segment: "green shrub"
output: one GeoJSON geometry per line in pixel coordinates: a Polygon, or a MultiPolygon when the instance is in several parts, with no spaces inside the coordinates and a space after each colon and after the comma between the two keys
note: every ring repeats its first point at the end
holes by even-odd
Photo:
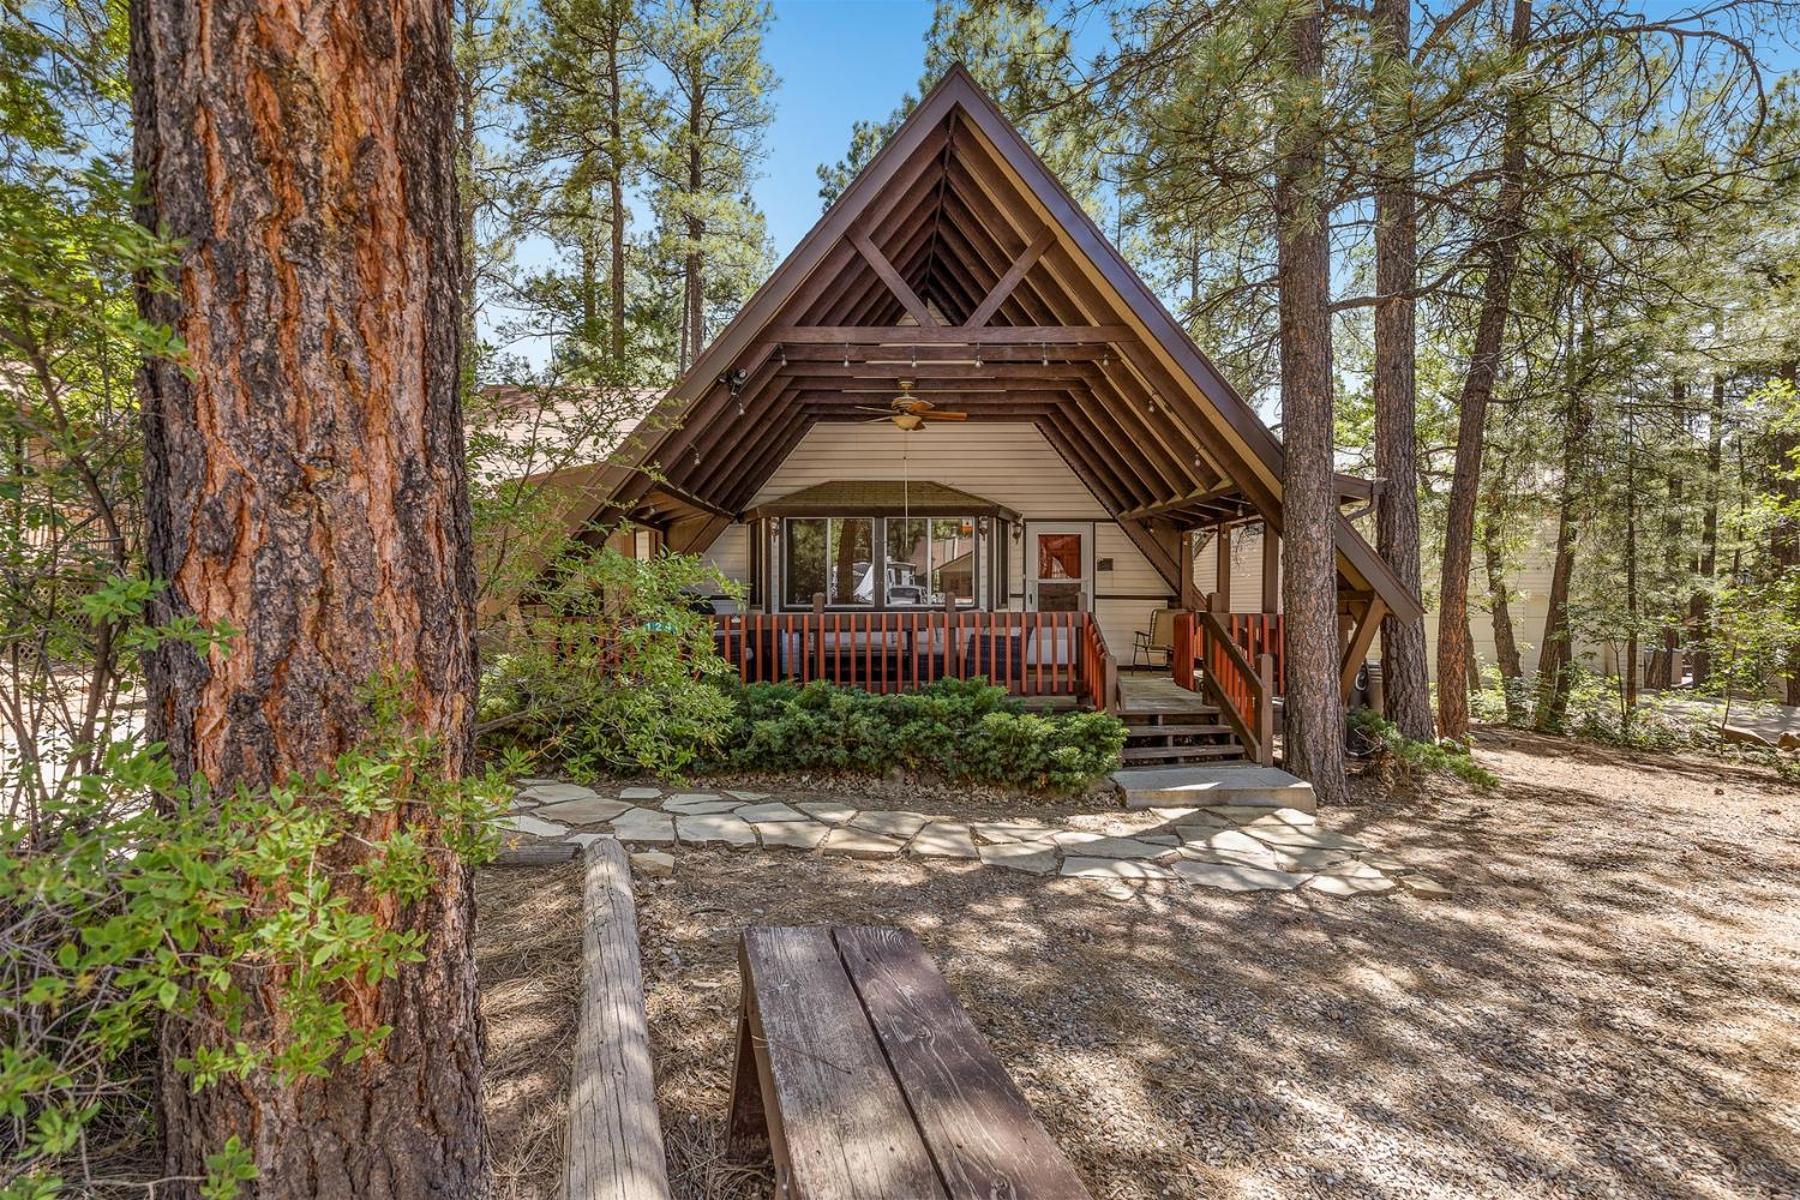
{"type": "Polygon", "coordinates": [[[1360,737],[1377,757],[1384,770],[1393,771],[1408,781],[1420,774],[1447,774],[1483,788],[1496,787],[1499,781],[1496,775],[1475,763],[1467,750],[1449,742],[1436,742],[1408,738],[1393,724],[1372,709],[1355,709],[1349,714],[1348,725],[1353,735],[1360,737]]]}
{"type": "MultiPolygon", "coordinates": [[[[477,780],[445,780],[437,748],[427,739],[395,735],[341,756],[331,770],[261,791],[214,795],[180,786],[161,746],[112,742],[71,786],[35,814],[0,817],[0,1003],[6,1038],[0,1053],[0,1197],[39,1199],[85,1193],[89,1163],[104,1156],[109,1136],[127,1140],[150,1123],[151,1099],[136,1079],[158,1022],[185,1023],[192,1057],[176,1064],[196,1091],[264,1070],[287,1082],[322,1076],[378,1047],[389,1030],[369,1023],[358,994],[421,959],[427,932],[403,915],[448,873],[492,855],[509,790],[498,772],[477,780]]],[[[200,1192],[208,1197],[235,1197],[255,1170],[235,1137],[207,1157],[211,1177],[200,1192]]]]}
{"type": "Polygon", "coordinates": [[[915,692],[877,695],[820,681],[801,687],[790,684],[760,684],[734,690],[741,728],[733,751],[720,759],[718,766],[774,771],[821,770],[879,775],[896,767],[951,780],[1057,792],[1081,790],[1118,766],[1126,729],[1116,718],[1096,713],[1038,714],[983,680],[942,680],[915,692]]]}
{"type": "Polygon", "coordinates": [[[482,722],[543,762],[582,778],[609,772],[643,770],[674,778],[700,758],[719,754],[738,721],[734,699],[717,685],[730,676],[730,667],[715,651],[711,618],[691,603],[696,591],[730,590],[726,580],[696,556],[671,555],[637,561],[608,549],[573,554],[554,567],[546,600],[556,617],[529,619],[513,632],[514,649],[495,658],[482,681],[482,722]]]}

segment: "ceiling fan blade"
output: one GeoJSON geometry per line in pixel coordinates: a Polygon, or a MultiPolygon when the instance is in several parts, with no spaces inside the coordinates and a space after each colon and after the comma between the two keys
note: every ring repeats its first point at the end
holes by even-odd
{"type": "Polygon", "coordinates": [[[879,413],[888,416],[892,416],[892,410],[888,409],[862,405],[854,406],[853,411],[873,413],[879,413]]]}
{"type": "Polygon", "coordinates": [[[915,414],[926,421],[966,421],[969,417],[968,412],[950,411],[928,411],[915,414]]]}

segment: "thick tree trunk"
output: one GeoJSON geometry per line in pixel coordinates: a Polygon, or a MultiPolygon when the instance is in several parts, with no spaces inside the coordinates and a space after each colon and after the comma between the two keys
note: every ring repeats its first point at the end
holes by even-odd
{"type": "MultiPolygon", "coordinates": [[[[188,347],[185,364],[153,363],[142,374],[149,571],[169,583],[153,614],[234,626],[229,654],[166,645],[146,662],[149,724],[184,778],[203,771],[216,789],[257,788],[324,768],[366,734],[368,684],[393,680],[416,731],[438,738],[448,773],[469,762],[474,695],[473,580],[458,384],[461,268],[454,153],[457,105],[450,5],[420,3],[307,10],[262,1],[222,6],[170,0],[130,6],[136,165],[147,193],[140,219],[181,239],[173,290],[139,292],[145,317],[170,324],[188,347]]],[[[480,1028],[472,956],[473,909],[465,869],[439,852],[439,878],[421,902],[381,913],[393,926],[426,932],[425,961],[378,985],[350,985],[355,1022],[393,1027],[374,1054],[325,1078],[286,1087],[260,1072],[192,1093],[173,1063],[194,1047],[194,1023],[171,1022],[163,1033],[161,1094],[169,1175],[204,1176],[203,1157],[238,1135],[260,1169],[256,1197],[464,1197],[485,1192],[486,1161],[480,1093],[480,1028]]],[[[432,814],[414,810],[403,819],[427,846],[437,845],[432,814]]],[[[277,1014],[251,1011],[244,1037],[266,1035],[277,1014]]],[[[157,1194],[193,1196],[194,1185],[177,1182],[157,1194]]]]}
{"type": "Polygon", "coordinates": [[[1639,598],[1637,488],[1635,418],[1627,422],[1627,450],[1625,487],[1626,525],[1625,548],[1627,632],[1624,661],[1621,665],[1626,712],[1636,708],[1638,700],[1639,678],[1639,598]]]}
{"type": "MultiPolygon", "coordinates": [[[[1330,256],[1328,218],[1322,199],[1323,149],[1316,110],[1303,113],[1290,130],[1276,185],[1280,290],[1279,302],[1284,455],[1283,594],[1287,643],[1284,754],[1287,769],[1310,781],[1321,802],[1346,801],[1343,710],[1338,681],[1339,647],[1334,527],[1336,519],[1331,328],[1329,305],[1330,256]]],[[[1316,3],[1290,16],[1287,33],[1290,67],[1296,77],[1316,89],[1323,73],[1323,17],[1316,3]]]]}
{"type": "MultiPolygon", "coordinates": [[[[1488,265],[1473,348],[1460,399],[1457,444],[1447,517],[1441,577],[1438,659],[1438,680],[1460,678],[1468,672],[1470,651],[1467,635],[1467,601],[1477,498],[1479,494],[1487,406],[1494,389],[1510,303],[1512,282],[1519,255],[1525,194],[1524,173],[1529,136],[1527,104],[1516,92],[1509,102],[1502,149],[1499,190],[1495,211],[1483,236],[1482,251],[1488,265]]],[[[1458,688],[1438,687],[1438,728],[1441,736],[1459,739],[1468,737],[1468,698],[1458,688]]],[[[1533,0],[1514,0],[1510,39],[1515,53],[1522,59],[1530,34],[1533,0]]]]}
{"type": "MultiPolygon", "coordinates": [[[[1421,591],[1420,528],[1417,479],[1415,337],[1417,257],[1414,177],[1416,155],[1408,96],[1393,75],[1409,71],[1411,0],[1374,0],[1373,35],[1379,100],[1376,119],[1381,155],[1375,202],[1376,291],[1380,298],[1374,313],[1374,452],[1377,475],[1384,481],[1376,509],[1378,553],[1415,596],[1421,591]]],[[[1424,620],[1404,621],[1390,615],[1381,622],[1382,666],[1386,716],[1409,738],[1428,740],[1435,736],[1429,686],[1424,620]]]]}
{"type": "Polygon", "coordinates": [[[1690,601],[1690,621],[1694,642],[1692,677],[1695,688],[1704,687],[1710,680],[1711,652],[1711,589],[1716,576],[1722,471],[1723,431],[1725,404],[1725,381],[1722,375],[1714,375],[1712,387],[1707,454],[1707,471],[1699,557],[1696,565],[1699,584],[1690,601]]]}

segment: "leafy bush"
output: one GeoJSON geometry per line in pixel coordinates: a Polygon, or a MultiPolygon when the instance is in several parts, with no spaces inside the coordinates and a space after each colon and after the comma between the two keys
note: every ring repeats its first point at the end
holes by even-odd
{"type": "Polygon", "coordinates": [[[942,680],[915,692],[878,695],[821,681],[806,685],[762,684],[736,689],[742,731],[733,749],[718,765],[774,771],[822,770],[877,774],[896,768],[961,781],[1060,792],[1082,789],[1118,766],[1126,729],[1117,719],[1100,713],[1037,714],[983,680],[942,680]]]}
{"type": "MultiPolygon", "coordinates": [[[[412,927],[402,915],[446,873],[491,856],[508,790],[498,772],[481,780],[445,780],[431,741],[391,737],[340,758],[331,771],[259,792],[218,795],[180,785],[160,746],[113,742],[89,770],[35,815],[0,819],[0,1009],[7,1016],[0,1067],[0,1197],[39,1200],[84,1189],[91,1163],[104,1159],[108,1137],[129,1138],[149,1124],[150,1101],[131,1077],[159,1020],[187,1023],[192,1057],[177,1064],[196,1090],[263,1069],[290,1083],[357,1060],[386,1038],[388,1029],[364,1022],[355,994],[421,959],[426,930],[412,927]],[[280,1013],[273,1026],[255,1014],[280,1013]]],[[[232,1197],[255,1170],[235,1138],[210,1157],[206,1197],[232,1197]]]]}
{"type": "Polygon", "coordinates": [[[483,726],[504,731],[518,746],[580,778],[617,770],[646,770],[667,778],[677,775],[699,759],[720,752],[738,716],[732,698],[714,684],[732,675],[729,665],[715,651],[711,617],[692,606],[695,591],[730,590],[729,582],[697,556],[671,555],[638,561],[608,549],[573,553],[554,567],[545,605],[559,615],[527,619],[513,634],[514,649],[496,657],[482,684],[483,726]]]}
{"type": "Polygon", "coordinates": [[[1397,774],[1409,783],[1419,774],[1447,774],[1483,788],[1497,787],[1499,777],[1474,762],[1467,750],[1449,742],[1437,742],[1408,738],[1391,722],[1372,709],[1362,708],[1351,712],[1348,719],[1349,728],[1353,735],[1361,738],[1377,757],[1383,769],[1397,774]]]}

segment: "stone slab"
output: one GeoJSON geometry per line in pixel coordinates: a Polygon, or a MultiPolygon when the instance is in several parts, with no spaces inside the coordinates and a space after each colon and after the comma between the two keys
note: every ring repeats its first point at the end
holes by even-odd
{"type": "Polygon", "coordinates": [[[970,827],[975,837],[983,843],[996,844],[1045,841],[1051,840],[1057,831],[1042,825],[1026,822],[1003,821],[999,822],[973,822],[970,827]]]}
{"type": "Polygon", "coordinates": [[[832,829],[822,845],[823,854],[845,856],[862,859],[882,859],[894,857],[902,850],[905,844],[903,840],[870,831],[842,827],[832,829]]]}
{"type": "Polygon", "coordinates": [[[580,799],[545,805],[536,810],[535,815],[542,818],[564,821],[574,825],[587,825],[610,821],[633,807],[627,802],[595,796],[587,799],[580,799]]]}
{"type": "Polygon", "coordinates": [[[1241,828],[1243,833],[1272,846],[1287,848],[1331,849],[1353,852],[1361,852],[1370,849],[1366,844],[1321,827],[1302,828],[1280,824],[1266,825],[1247,825],[1241,828]]]}
{"type": "Polygon", "coordinates": [[[534,815],[514,814],[501,820],[502,827],[511,831],[537,837],[562,837],[570,831],[564,825],[540,819],[534,815]]]}
{"type": "Polygon", "coordinates": [[[569,835],[564,841],[570,844],[585,848],[594,842],[602,840],[616,840],[613,834],[590,832],[577,832],[569,835]]]}
{"type": "Polygon", "coordinates": [[[520,796],[546,805],[564,802],[598,799],[598,794],[591,788],[569,783],[554,782],[537,784],[521,789],[520,796]]]}
{"type": "Polygon", "coordinates": [[[1327,870],[1348,864],[1354,857],[1346,850],[1302,847],[1270,847],[1273,860],[1281,869],[1292,872],[1313,872],[1327,870]]]}
{"type": "Polygon", "coordinates": [[[663,794],[658,788],[640,787],[628,787],[621,790],[619,794],[619,799],[637,802],[658,800],[663,794]]]}
{"type": "Polygon", "coordinates": [[[1122,794],[1126,808],[1153,808],[1175,806],[1210,806],[1225,805],[1268,808],[1286,807],[1311,812],[1316,806],[1311,785],[1278,768],[1243,765],[1205,766],[1179,765],[1117,770],[1110,778],[1122,794]]]}
{"type": "Polygon", "coordinates": [[[1165,856],[1173,856],[1173,848],[1127,837],[1114,837],[1079,831],[1061,831],[1052,837],[1056,845],[1067,854],[1097,858],[1150,860],[1165,856]]]}
{"type": "Polygon", "coordinates": [[[1176,830],[1183,837],[1181,848],[1184,853],[1226,852],[1242,856],[1262,858],[1273,858],[1270,846],[1242,831],[1234,829],[1215,830],[1204,827],[1182,826],[1176,830]]]}
{"type": "Polygon", "coordinates": [[[919,856],[970,859],[978,859],[979,851],[968,826],[960,823],[939,822],[925,825],[915,836],[908,847],[911,853],[919,856]]]}
{"type": "Polygon", "coordinates": [[[680,794],[668,798],[662,805],[663,811],[674,814],[707,815],[728,812],[740,806],[740,802],[727,799],[715,794],[680,794]]]}
{"type": "Polygon", "coordinates": [[[735,848],[756,845],[758,840],[756,832],[748,822],[732,814],[681,814],[676,817],[676,829],[679,840],[685,844],[697,845],[722,844],[735,848]]]}
{"type": "Polygon", "coordinates": [[[780,802],[744,805],[733,810],[733,814],[744,820],[754,823],[795,821],[793,822],[806,822],[812,820],[806,814],[780,802]]]}
{"type": "Polygon", "coordinates": [[[748,803],[754,803],[770,799],[770,795],[766,793],[728,789],[724,794],[730,797],[748,803]]]}
{"type": "Polygon", "coordinates": [[[848,821],[849,828],[859,829],[905,840],[910,838],[929,822],[930,818],[922,814],[903,811],[865,811],[848,821]]]}
{"type": "Polygon", "coordinates": [[[1397,883],[1376,871],[1372,876],[1324,873],[1313,876],[1306,885],[1309,889],[1337,897],[1346,897],[1364,894],[1384,894],[1396,889],[1397,883]]]}
{"type": "Polygon", "coordinates": [[[760,837],[764,848],[783,848],[809,850],[816,849],[831,831],[831,827],[815,821],[757,823],[753,826],[760,837]]]}
{"type": "Polygon", "coordinates": [[[627,811],[612,822],[613,833],[620,841],[643,843],[672,843],[675,839],[673,817],[648,809],[636,808],[627,811]]]}
{"type": "Polygon", "coordinates": [[[1173,869],[1153,863],[1115,858],[1071,856],[1064,858],[1060,873],[1066,877],[1137,880],[1166,880],[1176,878],[1173,869]]]}
{"type": "Polygon", "coordinates": [[[830,825],[841,825],[858,815],[859,810],[852,806],[832,801],[810,801],[798,803],[797,807],[817,820],[830,825]]]}
{"type": "Polygon", "coordinates": [[[1246,815],[1235,819],[1248,826],[1258,826],[1281,825],[1302,828],[1317,826],[1317,817],[1312,813],[1290,808],[1279,808],[1272,810],[1264,810],[1251,807],[1241,810],[1246,815]]]}
{"type": "Polygon", "coordinates": [[[1005,868],[1040,875],[1050,874],[1058,868],[1058,855],[1051,842],[1009,842],[980,845],[978,849],[980,859],[985,865],[1005,868]]]}
{"type": "Polygon", "coordinates": [[[1424,899],[1438,900],[1451,899],[1454,895],[1453,889],[1426,875],[1415,873],[1399,875],[1398,881],[1401,887],[1409,893],[1424,899]]]}
{"type": "Polygon", "coordinates": [[[1308,881],[1306,876],[1287,873],[1277,869],[1246,864],[1205,862],[1184,860],[1173,864],[1170,869],[1183,879],[1195,885],[1234,892],[1263,890],[1292,891],[1308,881]]]}
{"type": "Polygon", "coordinates": [[[637,852],[631,855],[630,862],[635,870],[646,877],[657,878],[673,876],[675,864],[675,858],[666,852],[653,850],[637,852]]]}

